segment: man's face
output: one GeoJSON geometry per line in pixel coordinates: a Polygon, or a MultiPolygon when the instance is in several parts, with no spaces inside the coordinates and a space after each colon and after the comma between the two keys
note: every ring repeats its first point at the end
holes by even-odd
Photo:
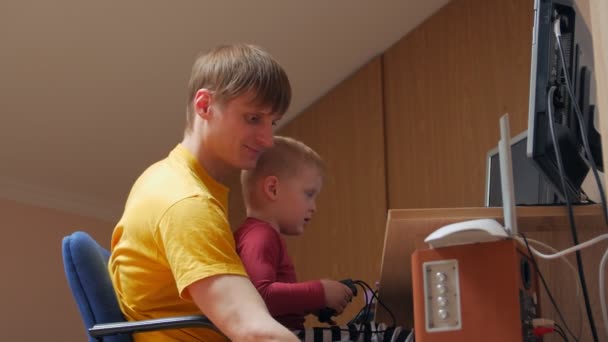
{"type": "Polygon", "coordinates": [[[228,166],[238,169],[249,169],[254,168],[261,153],[272,146],[274,142],[273,127],[282,115],[271,113],[269,109],[254,104],[250,94],[245,94],[231,100],[224,104],[211,104],[213,113],[210,122],[210,134],[212,138],[207,140],[212,147],[218,159],[228,166]]]}

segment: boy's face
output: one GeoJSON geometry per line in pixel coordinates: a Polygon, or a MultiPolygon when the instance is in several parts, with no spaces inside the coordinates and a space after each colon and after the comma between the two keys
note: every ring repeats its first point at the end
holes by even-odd
{"type": "Polygon", "coordinates": [[[273,126],[282,116],[272,112],[268,109],[255,105],[250,94],[245,94],[229,101],[225,104],[213,104],[210,109],[211,113],[209,121],[210,126],[208,144],[214,152],[217,159],[221,160],[227,166],[238,169],[249,169],[254,168],[261,153],[272,146],[274,141],[273,132],[273,126]]]}
{"type": "Polygon", "coordinates": [[[280,186],[279,195],[277,203],[278,223],[281,233],[288,235],[299,235],[303,233],[304,227],[311,219],[316,210],[316,198],[321,189],[323,180],[321,172],[315,167],[304,167],[292,178],[280,180],[280,186]]]}

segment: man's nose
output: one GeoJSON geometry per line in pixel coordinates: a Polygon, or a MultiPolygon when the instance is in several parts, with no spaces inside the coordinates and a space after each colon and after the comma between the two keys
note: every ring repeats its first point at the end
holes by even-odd
{"type": "Polygon", "coordinates": [[[272,123],[269,124],[264,126],[258,134],[257,138],[258,142],[262,147],[266,149],[272,147],[274,143],[274,135],[272,123]]]}

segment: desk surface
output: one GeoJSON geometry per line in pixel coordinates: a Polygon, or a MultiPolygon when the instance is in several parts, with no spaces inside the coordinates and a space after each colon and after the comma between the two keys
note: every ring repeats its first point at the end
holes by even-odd
{"type": "MultiPolygon", "coordinates": [[[[430,233],[444,225],[461,221],[480,218],[494,218],[502,223],[502,208],[458,208],[456,209],[407,209],[389,210],[386,228],[382,260],[379,297],[382,301],[387,304],[396,317],[397,324],[413,327],[413,312],[411,270],[411,255],[417,249],[426,249],[427,245],[423,241],[430,233]]],[[[567,208],[560,206],[517,207],[519,231],[525,233],[527,237],[545,242],[559,250],[573,245],[567,215],[567,208]]],[[[577,328],[580,321],[576,293],[575,275],[568,275],[568,282],[564,284],[564,273],[568,268],[562,262],[556,261],[551,262],[539,261],[540,267],[569,324],[577,328]]],[[[599,262],[606,246],[605,242],[583,251],[583,261],[588,287],[594,307],[594,317],[599,333],[601,326],[601,309],[598,303],[597,274],[599,262]]],[[[607,231],[599,205],[575,206],[576,225],[579,232],[579,241],[584,241],[607,231]]],[[[543,317],[557,318],[548,300],[541,300],[543,317]]],[[[391,322],[390,315],[379,306],[376,319],[381,322],[391,322]]],[[[586,325],[581,340],[585,340],[585,333],[590,334],[586,325]]],[[[541,298],[546,294],[542,291],[541,298]]]]}

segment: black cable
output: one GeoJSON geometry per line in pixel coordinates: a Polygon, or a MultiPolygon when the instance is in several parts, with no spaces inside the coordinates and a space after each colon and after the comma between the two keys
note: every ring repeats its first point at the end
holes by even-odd
{"type": "Polygon", "coordinates": [[[599,191],[603,210],[603,213],[606,224],[608,224],[608,209],[607,207],[605,193],[599,177],[596,163],[592,155],[581,110],[574,94],[571,82],[570,83],[568,72],[565,61],[565,54],[561,42],[560,24],[561,20],[557,18],[554,24],[554,32],[557,44],[567,89],[569,95],[574,108],[577,119],[579,123],[579,127],[583,142],[583,145],[592,171],[599,191]]]}
{"type": "Polygon", "coordinates": [[[360,283],[367,287],[373,294],[372,299],[372,301],[374,297],[378,303],[390,314],[392,321],[392,326],[390,327],[396,327],[396,321],[395,317],[393,313],[383,301],[381,301],[378,295],[378,291],[374,291],[369,284],[361,280],[358,280],[357,283],[360,283]]]}
{"type": "Polygon", "coordinates": [[[534,255],[530,247],[527,239],[525,235],[520,232],[519,234],[523,239],[531,259],[533,265],[536,270],[548,296],[560,319],[563,322],[564,326],[568,332],[575,340],[575,341],[579,341],[579,338],[572,333],[565,320],[560,309],[555,300],[542,273],[534,255]]]}
{"type": "MultiPolygon", "coordinates": [[[[564,167],[561,158],[561,154],[558,141],[555,132],[552,107],[553,94],[557,88],[553,85],[548,92],[547,101],[549,121],[549,126],[551,135],[553,142],[562,188],[568,211],[568,218],[571,230],[571,233],[574,245],[578,245],[579,244],[572,206],[566,187],[564,167]]],[[[592,334],[595,342],[598,342],[598,337],[593,317],[586,283],[580,250],[575,252],[578,269],[578,274],[582,289],[588,319],[592,334]]]]}
{"type": "Polygon", "coordinates": [[[371,304],[371,300],[369,300],[367,291],[360,283],[354,282],[358,285],[363,289],[364,297],[365,304],[363,308],[365,309],[364,314],[365,320],[360,321],[360,334],[364,332],[364,323],[366,323],[368,315],[370,310],[371,304]]]}
{"type": "Polygon", "coordinates": [[[568,341],[567,335],[563,328],[558,324],[554,324],[558,330],[561,336],[563,336],[563,339],[566,341],[568,341]]]}
{"type": "Polygon", "coordinates": [[[556,332],[564,341],[568,342],[568,340],[564,333],[556,329],[553,331],[556,332]]]}
{"type": "MultiPolygon", "coordinates": [[[[359,322],[361,324],[359,330],[360,335],[364,328],[363,323],[366,323],[369,316],[371,306],[371,302],[374,298],[368,298],[367,288],[366,288],[360,283],[364,281],[354,280],[353,284],[357,285],[363,290],[364,296],[364,305],[357,313],[347,324],[355,323],[359,322]],[[361,317],[364,318],[365,319],[361,319],[361,317]]],[[[377,327],[375,332],[378,333],[377,327]]]]}
{"type": "Polygon", "coordinates": [[[561,336],[563,340],[567,342],[568,340],[566,334],[563,329],[559,324],[555,323],[554,324],[555,328],[554,330],[557,334],[561,336]]]}
{"type": "MultiPolygon", "coordinates": [[[[363,333],[365,328],[364,323],[370,323],[366,320],[369,316],[371,305],[371,300],[368,296],[367,288],[366,288],[359,282],[363,281],[354,280],[352,283],[359,286],[363,290],[364,296],[364,304],[362,308],[346,323],[349,325],[355,323],[359,323],[361,324],[358,331],[359,334],[363,333]]],[[[375,333],[380,332],[376,329],[375,333]]]]}
{"type": "MultiPolygon", "coordinates": [[[[364,333],[366,328],[365,324],[371,312],[371,306],[374,299],[390,314],[392,321],[392,325],[383,330],[379,330],[379,324],[374,321],[375,329],[369,329],[372,334],[380,334],[396,328],[396,320],[392,311],[379,298],[377,290],[373,290],[369,284],[362,280],[353,280],[354,284],[360,286],[364,293],[365,304],[355,316],[355,317],[348,322],[347,325],[356,324],[356,320],[363,311],[365,320],[361,320],[358,324],[360,324],[358,330],[354,330],[359,334],[364,333]],[[371,299],[368,296],[368,290],[372,294],[371,299]]],[[[331,330],[333,327],[316,327],[313,329],[331,330]]],[[[340,331],[346,331],[350,332],[350,329],[339,328],[340,331]]],[[[373,323],[369,322],[370,326],[373,323]]]]}
{"type": "Polygon", "coordinates": [[[356,323],[358,321],[359,317],[362,317],[364,311],[368,305],[366,304],[363,305],[363,306],[357,313],[348,323],[356,323]]]}
{"type": "Polygon", "coordinates": [[[381,301],[377,294],[377,291],[373,293],[378,303],[388,312],[391,317],[392,323],[391,327],[396,327],[396,319],[393,313],[383,301],[381,301]]]}

